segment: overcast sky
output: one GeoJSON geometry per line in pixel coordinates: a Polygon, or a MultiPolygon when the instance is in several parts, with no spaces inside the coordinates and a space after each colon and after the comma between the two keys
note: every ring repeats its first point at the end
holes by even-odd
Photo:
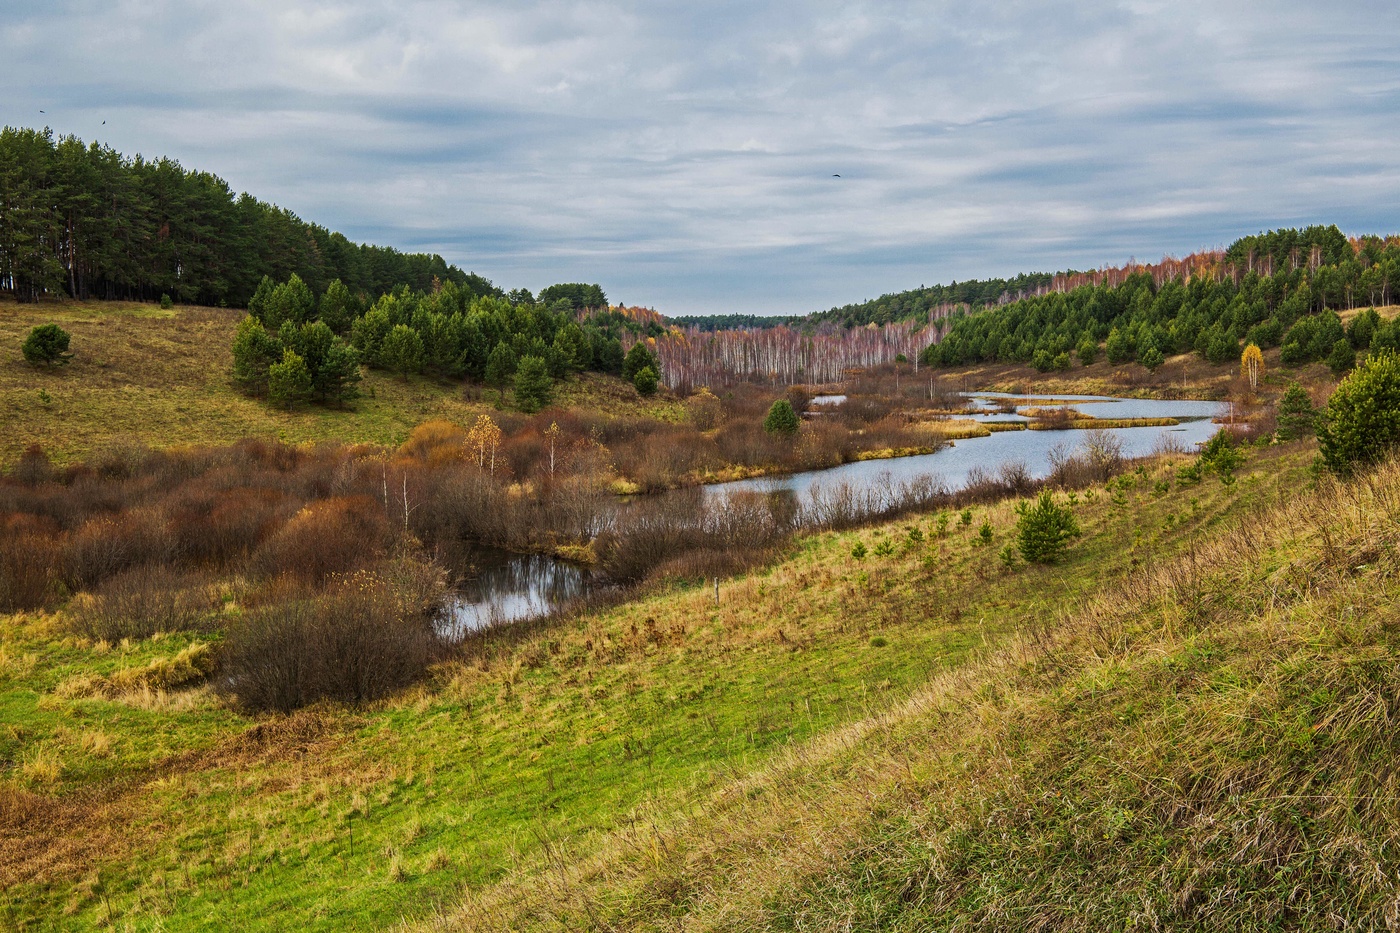
{"type": "Polygon", "coordinates": [[[168,155],[355,239],[439,254],[508,288],[578,280],[600,282],[610,297],[672,313],[802,313],[931,282],[1160,258],[1278,226],[1334,222],[1350,233],[1400,231],[1400,4],[1389,2],[929,2],[912,4],[596,2],[248,2],[244,0],[6,0],[0,20],[0,122],[99,139],[128,154],[168,155]]]}

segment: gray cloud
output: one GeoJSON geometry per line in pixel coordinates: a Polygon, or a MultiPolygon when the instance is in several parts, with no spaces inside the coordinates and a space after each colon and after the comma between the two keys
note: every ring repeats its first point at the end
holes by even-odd
{"type": "Polygon", "coordinates": [[[1392,48],[1400,13],[1390,4],[1148,2],[791,4],[347,2],[127,2],[19,4],[0,29],[11,62],[0,77],[0,121],[99,138],[128,153],[167,154],[351,236],[410,249],[431,249],[508,287],[578,279],[601,282],[611,295],[671,311],[802,312],[927,282],[1178,254],[1271,226],[1333,221],[1354,232],[1390,232],[1399,183],[1400,54],[1392,48]]]}

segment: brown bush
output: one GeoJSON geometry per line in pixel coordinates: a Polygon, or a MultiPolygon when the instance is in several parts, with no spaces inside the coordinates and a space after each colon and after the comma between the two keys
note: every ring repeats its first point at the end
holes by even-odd
{"type": "Polygon", "coordinates": [[[56,572],[61,563],[61,531],[52,519],[27,514],[11,514],[0,517],[0,611],[7,612],[40,608],[48,604],[55,594],[56,572]]]}
{"type": "Polygon", "coordinates": [[[399,458],[412,459],[431,466],[455,462],[464,462],[468,459],[466,449],[466,430],[457,424],[442,420],[434,420],[418,425],[399,449],[398,454],[399,458]]]}
{"type": "Polygon", "coordinates": [[[706,551],[718,556],[743,551],[762,553],[779,543],[795,526],[797,511],[791,496],[754,492],[735,492],[724,496],[708,495],[698,488],[668,494],[656,500],[636,503],[620,514],[612,529],[598,538],[599,566],[609,577],[620,582],[635,582],[657,574],[664,567],[678,568],[717,565],[718,557],[701,557],[706,551]]]}
{"type": "Polygon", "coordinates": [[[163,516],[153,509],[143,508],[89,519],[70,537],[66,551],[66,575],[73,590],[90,589],[107,579],[129,568],[146,563],[167,563],[174,557],[174,540],[166,527],[163,516]]]}
{"type": "Polygon", "coordinates": [[[252,558],[255,570],[265,576],[288,574],[313,583],[323,581],[332,574],[346,573],[371,562],[384,553],[392,540],[392,533],[384,512],[384,505],[367,496],[331,497],[311,503],[303,508],[259,547],[252,558]]]}
{"type": "Polygon", "coordinates": [[[442,645],[429,617],[404,611],[405,596],[379,574],[362,571],[336,581],[322,595],[278,602],[259,608],[231,628],[224,642],[221,687],[247,709],[287,712],[324,699],[359,705],[370,702],[406,686],[422,676],[442,645]]]}
{"type": "Polygon", "coordinates": [[[20,483],[33,486],[51,481],[54,477],[54,471],[48,457],[39,445],[33,444],[26,449],[12,470],[11,478],[20,483]]]}
{"type": "Polygon", "coordinates": [[[126,571],[104,582],[95,593],[76,598],[68,611],[69,624],[74,631],[96,640],[116,641],[146,638],[161,632],[172,632],[212,628],[213,622],[211,602],[201,580],[180,575],[167,567],[145,565],[126,571]]]}
{"type": "Polygon", "coordinates": [[[178,553],[187,561],[224,566],[247,557],[279,526],[288,507],[281,491],[268,489],[234,488],[215,492],[199,490],[183,496],[173,505],[169,526],[178,553]]]}

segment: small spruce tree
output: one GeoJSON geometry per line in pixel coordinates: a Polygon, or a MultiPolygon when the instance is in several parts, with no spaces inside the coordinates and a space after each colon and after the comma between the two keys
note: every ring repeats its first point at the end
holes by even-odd
{"type": "Polygon", "coordinates": [[[1327,364],[1335,376],[1340,377],[1354,368],[1356,360],[1356,353],[1350,341],[1342,337],[1335,342],[1326,359],[1327,364]]]}
{"type": "Polygon", "coordinates": [[[644,341],[639,341],[629,350],[624,358],[622,366],[622,378],[632,382],[639,371],[649,366],[659,374],[661,366],[658,359],[644,341]]]}
{"type": "Polygon", "coordinates": [[[648,396],[653,395],[657,390],[659,383],[659,376],[657,370],[649,365],[639,370],[632,379],[634,386],[641,395],[648,396]]]}
{"type": "Polygon", "coordinates": [[[1400,442],[1400,357],[1390,352],[1380,352],[1370,356],[1344,379],[1331,396],[1317,432],[1322,461],[1332,472],[1347,477],[1357,469],[1382,461],[1400,442]]]}
{"type": "Polygon", "coordinates": [[[1298,382],[1291,382],[1279,402],[1277,415],[1278,433],[1280,440],[1291,440],[1312,435],[1315,429],[1316,412],[1308,394],[1298,382]]]}
{"type": "Polygon", "coordinates": [[[1046,490],[1041,492],[1035,504],[1025,509],[1018,520],[1017,533],[1017,547],[1023,559],[1033,563],[1052,563],[1060,557],[1067,545],[1069,539],[1081,533],[1070,508],[1056,504],[1050,492],[1046,490]]]}
{"type": "Polygon", "coordinates": [[[790,437],[798,432],[800,425],[800,420],[790,402],[785,399],[780,399],[772,403],[763,423],[764,430],[770,434],[790,437]]]}

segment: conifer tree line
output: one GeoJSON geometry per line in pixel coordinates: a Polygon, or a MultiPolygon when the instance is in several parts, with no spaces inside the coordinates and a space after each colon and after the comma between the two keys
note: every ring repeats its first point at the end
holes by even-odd
{"type": "Polygon", "coordinates": [[[1030,363],[1041,371],[1070,368],[1072,353],[1087,365],[1102,351],[1114,365],[1137,361],[1152,370],[1168,355],[1195,352],[1214,364],[1238,360],[1242,344],[1281,348],[1281,360],[1288,365],[1327,360],[1336,370],[1357,349],[1400,349],[1400,325],[1384,321],[1372,310],[1354,317],[1345,329],[1336,311],[1390,304],[1400,273],[1400,237],[1349,239],[1333,226],[1280,230],[1241,239],[1224,251],[1196,261],[1095,276],[1098,282],[1030,297],[976,314],[954,313],[945,324],[941,340],[924,350],[923,362],[939,367],[988,362],[1030,363]]]}
{"type": "Polygon", "coordinates": [[[361,365],[404,376],[425,373],[444,379],[468,379],[489,385],[502,393],[513,387],[517,404],[529,411],[548,405],[554,381],[587,369],[634,379],[643,368],[656,374],[661,366],[639,335],[646,326],[617,310],[598,311],[578,303],[596,301],[606,309],[606,296],[599,286],[573,283],[546,288],[540,295],[553,297],[547,304],[520,288],[507,297],[481,295],[450,280],[425,291],[402,286],[371,301],[334,279],[319,296],[295,273],[279,285],[264,277],[248,303],[249,313],[237,330],[233,347],[235,380],[248,392],[287,405],[306,400],[339,405],[354,396],[361,365]],[[633,343],[634,353],[624,355],[623,336],[633,343]]]}
{"type": "Polygon", "coordinates": [[[335,279],[352,292],[376,296],[404,284],[424,292],[437,280],[481,296],[502,296],[502,292],[482,277],[461,270],[436,255],[403,253],[393,248],[359,244],[245,193],[236,195],[224,180],[207,172],[187,170],[171,159],[129,158],[95,141],[88,145],[73,135],[55,138],[51,131],[6,127],[0,131],[0,287],[24,302],[63,294],[76,298],[154,300],[166,294],[178,302],[245,307],[264,277],[283,283],[294,273],[318,295],[335,279]]]}

